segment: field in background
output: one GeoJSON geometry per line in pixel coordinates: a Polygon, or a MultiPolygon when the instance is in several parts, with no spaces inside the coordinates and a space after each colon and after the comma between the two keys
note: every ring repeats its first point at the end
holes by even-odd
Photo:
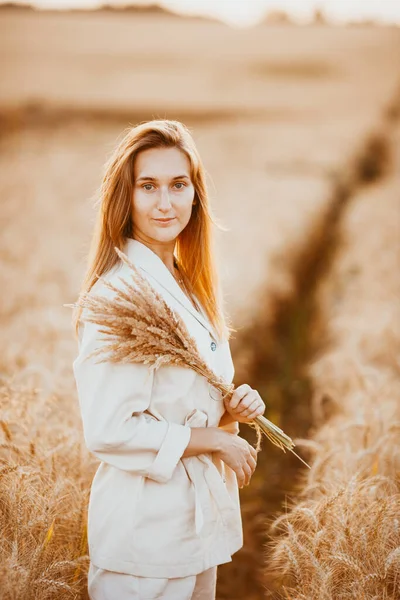
{"type": "Polygon", "coordinates": [[[316,289],[318,316],[314,321],[313,336],[319,339],[319,355],[308,367],[314,390],[312,409],[314,427],[303,447],[312,460],[312,469],[303,474],[301,492],[290,511],[275,521],[271,532],[282,534],[274,549],[273,560],[274,568],[284,574],[286,597],[325,600],[340,598],[396,600],[400,595],[400,531],[398,518],[400,514],[400,455],[398,442],[400,426],[400,303],[400,126],[396,118],[388,135],[393,160],[390,171],[376,183],[357,190],[344,209],[336,232],[338,244],[332,263],[316,289]]]}
{"type": "MultiPolygon", "coordinates": [[[[84,448],[71,366],[77,347],[70,326],[70,312],[61,304],[76,300],[94,216],[92,200],[101,179],[102,166],[125,127],[150,118],[179,118],[191,128],[207,170],[214,213],[228,231],[218,232],[217,249],[228,309],[237,332],[233,344],[238,384],[248,380],[261,340],[246,334],[261,315],[264,324],[258,335],[273,338],[279,311],[298,292],[298,261],[327,221],[337,189],[366,147],[372,149],[371,166],[365,158],[363,168],[373,170],[377,154],[385,160],[385,132],[380,123],[394,94],[400,73],[393,57],[400,53],[400,32],[394,28],[265,27],[236,31],[217,23],[172,18],[110,14],[66,15],[2,12],[0,16],[0,53],[5,57],[0,105],[1,275],[3,294],[1,305],[2,424],[4,443],[7,536],[1,548],[3,589],[24,589],[24,600],[40,589],[41,599],[56,597],[58,583],[84,590],[85,506],[90,480],[96,465],[84,448]],[[49,573],[43,574],[43,567],[53,564],[49,573]],[[367,142],[372,131],[376,142],[367,142]]],[[[280,473],[290,462],[264,443],[267,466],[260,462],[254,484],[242,492],[246,543],[232,564],[220,567],[219,598],[230,598],[259,599],[263,575],[255,570],[263,561],[257,540],[255,514],[268,518],[281,507],[282,495],[291,489],[293,461],[285,479],[280,473]]],[[[272,398],[266,415],[279,424],[291,407],[272,398]]],[[[304,424],[292,422],[289,434],[295,437],[304,424]]],[[[283,387],[277,375],[273,385],[283,387]]]]}

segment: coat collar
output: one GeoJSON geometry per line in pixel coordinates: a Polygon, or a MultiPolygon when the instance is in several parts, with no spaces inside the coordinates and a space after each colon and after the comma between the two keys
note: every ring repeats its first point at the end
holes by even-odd
{"type": "Polygon", "coordinates": [[[133,238],[126,238],[125,247],[124,252],[135,265],[141,267],[145,272],[156,280],[185,308],[191,313],[193,317],[209,331],[214,339],[216,336],[215,331],[206,317],[204,312],[197,311],[179,285],[172,274],[157,254],[146,245],[133,238]]]}

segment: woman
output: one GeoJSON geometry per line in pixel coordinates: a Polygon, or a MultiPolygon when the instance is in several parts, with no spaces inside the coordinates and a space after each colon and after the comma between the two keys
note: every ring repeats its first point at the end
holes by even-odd
{"type": "MultiPolygon", "coordinates": [[[[97,325],[85,320],[78,308],[75,320],[80,350],[73,364],[86,445],[101,461],[92,483],[88,515],[89,566],[88,589],[90,600],[190,600],[210,600],[215,598],[217,565],[231,561],[232,554],[242,547],[243,541],[238,488],[248,484],[256,465],[256,450],[238,435],[238,422],[247,423],[264,412],[265,406],[256,390],[245,384],[239,386],[226,406],[221,394],[192,369],[166,364],[153,373],[144,364],[98,363],[86,357],[104,341],[97,325]]],[[[221,307],[221,297],[212,249],[212,225],[203,167],[189,130],[179,121],[153,120],[129,129],[107,163],[101,190],[101,203],[86,276],[81,290],[112,297],[113,293],[96,275],[101,276],[119,287],[129,276],[129,269],[119,258],[113,247],[120,248],[184,321],[200,352],[211,368],[228,382],[232,382],[234,372],[229,345],[229,332],[221,307]]]]}

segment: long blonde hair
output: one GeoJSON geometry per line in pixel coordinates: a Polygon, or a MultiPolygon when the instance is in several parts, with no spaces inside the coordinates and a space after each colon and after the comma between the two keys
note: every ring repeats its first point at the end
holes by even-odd
{"type": "MultiPolygon", "coordinates": [[[[179,268],[187,287],[199,300],[206,314],[221,340],[228,339],[233,328],[229,326],[223,308],[223,297],[214,256],[212,225],[222,228],[216,221],[211,212],[206,184],[204,168],[190,131],[183,123],[173,120],[150,120],[128,129],[106,163],[98,200],[99,206],[87,262],[87,270],[79,293],[89,292],[97,279],[115,266],[120,260],[114,249],[115,246],[122,250],[127,237],[134,238],[134,226],[131,215],[134,184],[134,164],[139,152],[152,148],[175,147],[185,153],[190,163],[190,175],[195,190],[194,203],[190,220],[176,240],[176,256],[179,268]]],[[[77,337],[82,309],[78,307],[74,311],[72,320],[77,337]]]]}

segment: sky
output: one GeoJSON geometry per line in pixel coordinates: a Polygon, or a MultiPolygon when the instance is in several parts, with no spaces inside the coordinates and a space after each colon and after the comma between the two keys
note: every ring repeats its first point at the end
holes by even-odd
{"type": "MultiPolygon", "coordinates": [[[[241,27],[246,27],[256,24],[270,10],[282,9],[286,11],[300,22],[306,22],[312,14],[315,8],[321,8],[328,18],[338,23],[356,19],[373,18],[385,22],[394,22],[400,25],[400,0],[153,0],[159,4],[178,12],[189,14],[197,14],[214,16],[222,19],[232,26],[241,27]]],[[[105,3],[115,5],[134,3],[143,5],[152,3],[151,0],[87,0],[13,0],[17,2],[28,2],[40,8],[94,8],[105,3]]],[[[0,0],[1,4],[7,0],[0,0]]]]}

